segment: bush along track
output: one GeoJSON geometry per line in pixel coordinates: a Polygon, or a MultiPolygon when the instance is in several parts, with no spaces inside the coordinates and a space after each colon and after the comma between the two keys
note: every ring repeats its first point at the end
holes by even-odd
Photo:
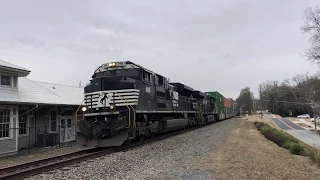
{"type": "Polygon", "coordinates": [[[278,145],[278,146],[286,149],[290,151],[290,153],[297,155],[308,156],[313,162],[318,164],[320,168],[320,150],[318,150],[312,147],[305,145],[303,145],[300,141],[288,134],[284,132],[271,127],[271,126],[262,122],[254,122],[255,125],[262,135],[267,139],[273,142],[278,145]]]}

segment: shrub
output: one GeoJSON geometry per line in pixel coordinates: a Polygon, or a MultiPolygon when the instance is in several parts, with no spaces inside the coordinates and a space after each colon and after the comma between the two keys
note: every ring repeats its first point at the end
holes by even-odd
{"type": "Polygon", "coordinates": [[[297,155],[304,155],[305,153],[304,154],[305,149],[304,146],[298,143],[292,143],[290,149],[290,153],[297,155]]]}
{"type": "Polygon", "coordinates": [[[264,122],[254,122],[254,124],[257,128],[260,132],[261,127],[266,124],[262,123],[264,122]]]}
{"type": "Polygon", "coordinates": [[[289,150],[294,143],[295,142],[287,141],[283,143],[285,144],[282,145],[282,147],[289,150]]]}
{"type": "Polygon", "coordinates": [[[295,138],[283,132],[269,126],[270,125],[264,124],[265,125],[261,126],[260,131],[262,135],[263,133],[263,136],[266,132],[270,132],[282,138],[282,139],[286,139],[288,141],[298,143],[299,141],[295,138]]]}
{"type": "Polygon", "coordinates": [[[260,133],[264,135],[266,132],[270,132],[274,131],[272,127],[271,129],[271,127],[267,125],[263,125],[262,127],[261,125],[260,132],[260,133]]]}
{"type": "Polygon", "coordinates": [[[266,138],[271,141],[278,145],[278,146],[282,147],[283,145],[286,141],[286,139],[282,137],[277,135],[270,131],[268,131],[264,132],[265,139],[266,138]]]}
{"type": "Polygon", "coordinates": [[[277,131],[278,134],[279,132],[279,135],[283,137],[289,141],[297,143],[300,141],[298,140],[292,136],[281,131],[277,131]]]}
{"type": "Polygon", "coordinates": [[[320,150],[318,150],[314,148],[309,147],[307,148],[306,149],[306,154],[313,162],[318,164],[320,167],[320,150]]]}
{"type": "Polygon", "coordinates": [[[267,124],[265,124],[261,122],[256,122],[254,123],[257,128],[264,137],[273,142],[279,146],[289,150],[292,154],[300,155],[304,155],[305,153],[305,149],[303,145],[298,142],[300,141],[295,138],[284,132],[271,127],[267,124]]]}

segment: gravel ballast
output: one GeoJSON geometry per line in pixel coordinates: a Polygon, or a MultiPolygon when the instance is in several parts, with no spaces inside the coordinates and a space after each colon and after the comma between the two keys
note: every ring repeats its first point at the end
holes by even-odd
{"type": "Polygon", "coordinates": [[[202,159],[210,158],[209,154],[221,148],[227,138],[229,133],[237,123],[239,119],[231,119],[217,123],[192,131],[188,132],[160,141],[155,142],[130,150],[124,152],[120,152],[77,164],[76,166],[67,167],[43,174],[40,174],[27,179],[115,179],[201,179],[210,179],[210,172],[197,168],[202,159]]]}

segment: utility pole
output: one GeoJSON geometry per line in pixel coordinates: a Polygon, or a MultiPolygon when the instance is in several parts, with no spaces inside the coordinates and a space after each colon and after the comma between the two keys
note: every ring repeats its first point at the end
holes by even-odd
{"type": "Polygon", "coordinates": [[[315,106],[315,102],[314,95],[315,97],[315,92],[313,89],[312,96],[313,110],[314,121],[315,125],[315,132],[317,132],[316,122],[317,118],[316,117],[315,106]]]}
{"type": "Polygon", "coordinates": [[[261,85],[259,85],[260,89],[260,104],[261,116],[261,120],[262,118],[262,102],[261,89],[261,85]]]}

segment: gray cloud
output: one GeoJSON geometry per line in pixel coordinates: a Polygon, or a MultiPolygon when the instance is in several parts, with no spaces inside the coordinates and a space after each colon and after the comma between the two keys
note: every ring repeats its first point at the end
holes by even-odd
{"type": "Polygon", "coordinates": [[[257,86],[262,81],[276,79],[280,80],[308,71],[315,72],[317,68],[304,61],[299,55],[308,45],[308,36],[300,33],[300,27],[303,23],[302,18],[303,12],[307,7],[317,4],[316,0],[305,1],[227,0],[206,1],[180,0],[149,1],[145,0],[133,1],[118,1],[114,0],[98,1],[73,0],[67,1],[59,0],[53,1],[31,0],[27,1],[9,0],[2,0],[0,4],[0,58],[32,70],[30,78],[34,80],[74,85],[78,85],[78,81],[88,82],[95,68],[104,62],[129,60],[169,77],[173,81],[179,81],[202,91],[218,90],[228,97],[237,97],[241,88],[249,84],[257,96],[257,86]]]}

